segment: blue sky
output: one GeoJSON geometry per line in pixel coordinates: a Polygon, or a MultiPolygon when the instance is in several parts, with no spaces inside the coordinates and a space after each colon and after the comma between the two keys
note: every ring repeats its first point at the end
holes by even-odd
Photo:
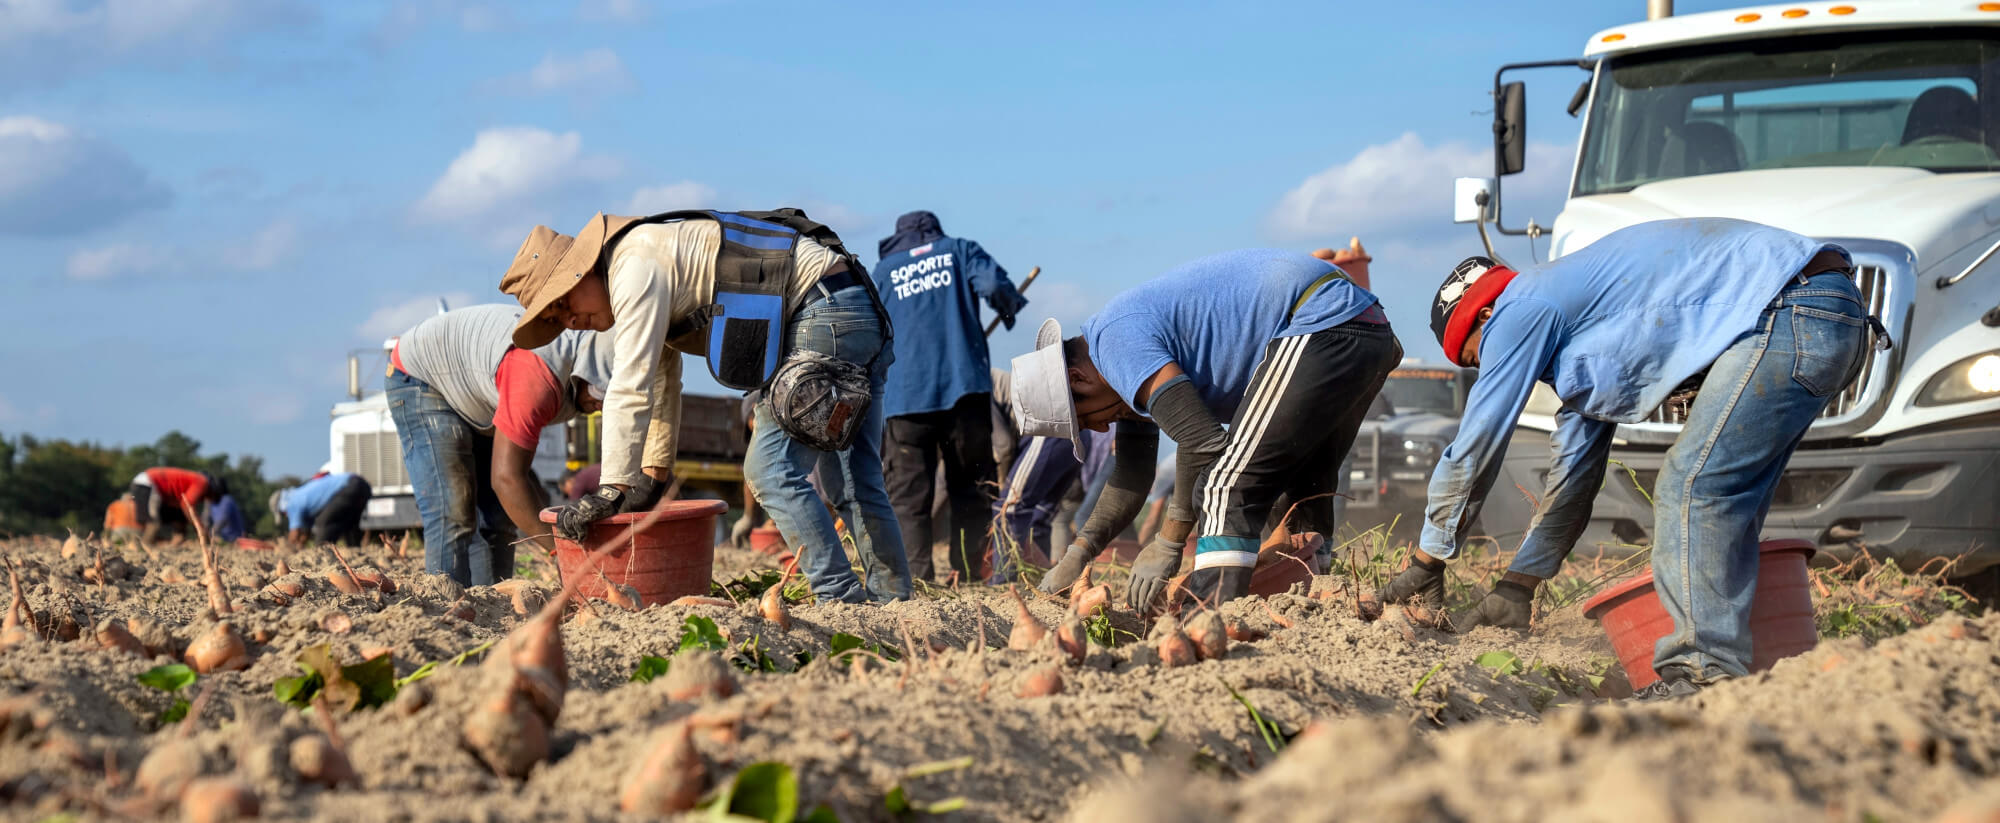
{"type": "MultiPolygon", "coordinates": [[[[1591,32],[1644,16],[1639,0],[1534,3],[914,4],[587,0],[528,5],[442,0],[305,3],[298,0],[0,0],[0,271],[14,310],[0,340],[0,431],[134,444],[180,428],[214,450],[263,454],[272,473],[308,473],[328,455],[327,409],[344,396],[346,351],[375,347],[449,300],[453,306],[505,300],[496,284],[520,239],[538,221],[572,233],[596,211],[799,206],[836,227],[866,261],[901,211],[933,209],[949,233],[977,239],[1018,277],[1042,265],[1024,327],[993,339],[996,362],[1023,351],[1042,315],[1077,324],[1107,297],[1187,259],[1237,246],[1333,246],[1358,233],[1375,256],[1374,283],[1411,354],[1435,358],[1423,306],[1445,268],[1478,246],[1471,228],[1450,224],[1450,179],[1487,168],[1488,83],[1501,62],[1575,57],[1591,32]]],[[[1559,112],[1576,79],[1563,74],[1531,87],[1530,171],[1510,181],[1509,220],[1552,219],[1567,177],[1576,126],[1559,112]]],[[[1682,1],[1682,13],[1725,6],[1682,1]]]]}

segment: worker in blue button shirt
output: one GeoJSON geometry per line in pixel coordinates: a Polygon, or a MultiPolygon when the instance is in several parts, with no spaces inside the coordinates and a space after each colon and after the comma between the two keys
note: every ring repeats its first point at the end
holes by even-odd
{"type": "Polygon", "coordinates": [[[1537,382],[1548,383],[1561,400],[1543,503],[1506,575],[1475,607],[1468,622],[1527,629],[1535,586],[1555,574],[1589,521],[1593,499],[1602,484],[1616,424],[1639,422],[1677,392],[1696,390],[1681,434],[1666,454],[1653,494],[1656,517],[1651,560],[1658,593],[1676,628],[1656,645],[1654,667],[1661,679],[1640,694],[1643,699],[1679,698],[1724,678],[1745,676],[1751,657],[1749,618],[1757,574],[1759,534],[1785,464],[1812,422],[1861,368],[1870,321],[1853,280],[1846,250],[1787,231],[1746,221],[1704,218],[1657,221],[1624,228],[1537,271],[1519,272],[1484,257],[1468,258],[1445,279],[1432,306],[1432,327],[1449,360],[1481,369],[1455,439],[1434,470],[1420,546],[1409,567],[1379,593],[1384,602],[1444,601],[1443,562],[1458,555],[1496,477],[1515,424],[1537,382]]]}
{"type": "Polygon", "coordinates": [[[1025,301],[1002,268],[977,242],[945,235],[934,213],[915,210],[898,218],[895,233],[881,241],[873,279],[896,332],[898,357],[888,370],[884,395],[884,467],[888,492],[908,555],[912,580],[934,581],[933,540],[943,538],[959,580],[974,580],[991,529],[996,473],[992,452],[990,361],[978,301],[983,299],[1010,330],[1025,301]],[[942,462],[950,505],[950,535],[934,534],[932,515],[937,465],[942,462]]]}

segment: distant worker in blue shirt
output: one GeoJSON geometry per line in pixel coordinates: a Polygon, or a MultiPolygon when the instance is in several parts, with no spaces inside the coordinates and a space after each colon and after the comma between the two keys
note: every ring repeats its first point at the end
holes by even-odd
{"type": "Polygon", "coordinates": [[[1475,608],[1470,622],[1527,629],[1534,588],[1555,573],[1587,525],[1605,470],[1617,423],[1638,423],[1676,393],[1695,390],[1680,437],[1667,452],[1655,486],[1652,564],[1657,592],[1676,628],[1655,646],[1654,667],[1661,679],[1640,692],[1644,699],[1679,698],[1724,678],[1745,676],[1752,657],[1749,621],[1759,562],[1759,535],[1785,463],[1832,396],[1853,379],[1863,360],[1871,319],[1863,307],[1846,250],[1790,232],[1736,219],[1676,219],[1623,228],[1537,271],[1519,273],[1482,256],[1462,261],[1444,282],[1431,309],[1432,328],[1448,357],[1458,365],[1480,367],[1456,439],[1444,452],[1432,478],[1420,546],[1409,567],[1380,592],[1385,603],[1421,599],[1442,604],[1444,562],[1458,555],[1493,483],[1516,422],[1537,382],[1548,383],[1561,400],[1543,503],[1506,575],[1475,608]]]}
{"type": "Polygon", "coordinates": [[[333,472],[319,475],[294,488],[285,490],[278,500],[290,541],[295,545],[305,545],[308,536],[316,543],[359,545],[363,536],[360,523],[373,489],[360,474],[333,472]]]}
{"type": "Polygon", "coordinates": [[[224,542],[233,542],[247,535],[246,521],[240,507],[232,494],[225,493],[215,502],[210,505],[208,513],[212,538],[224,542]]]}
{"type": "Polygon", "coordinates": [[[997,470],[993,461],[989,359],[978,300],[983,300],[1011,330],[1017,313],[1026,303],[1004,270],[977,242],[945,236],[934,213],[916,210],[898,217],[895,234],[882,240],[873,279],[896,332],[896,361],[889,367],[883,399],[885,417],[884,466],[890,500],[898,520],[913,580],[935,581],[932,541],[942,537],[947,544],[951,564],[961,581],[976,580],[978,560],[985,552],[992,516],[997,470]],[[932,516],[937,463],[943,463],[952,534],[934,535],[932,516]]]}
{"type": "Polygon", "coordinates": [[[1137,610],[1152,609],[1180,568],[1186,540],[1200,522],[1193,567],[1183,591],[1209,604],[1245,596],[1258,556],[1261,531],[1276,500],[1285,493],[1300,501],[1297,531],[1334,532],[1332,494],[1338,487],[1338,472],[1371,403],[1403,353],[1375,296],[1351,281],[1342,269],[1316,256],[1276,249],[1250,249],[1203,257],[1117,296],[1084,324],[1080,335],[1065,339],[1053,318],[1042,325],[1034,352],[1014,359],[1013,393],[1022,434],[1072,439],[1078,429],[1115,430],[1111,473],[1082,530],[1042,581],[1042,590],[1053,594],[1073,584],[1085,564],[1138,515],[1154,478],[1160,431],[1178,444],[1177,477],[1164,524],[1135,558],[1126,601],[1137,610]]]}

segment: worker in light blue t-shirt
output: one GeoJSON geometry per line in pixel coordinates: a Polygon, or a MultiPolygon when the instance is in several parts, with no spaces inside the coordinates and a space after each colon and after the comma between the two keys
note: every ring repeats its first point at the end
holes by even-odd
{"type": "Polygon", "coordinates": [[[914,580],[935,581],[932,541],[942,538],[947,545],[951,564],[961,580],[973,579],[990,531],[996,471],[991,446],[989,356],[978,303],[982,299],[1010,329],[1017,313],[1026,303],[999,264],[975,241],[945,236],[935,215],[925,210],[901,215],[893,235],[881,241],[873,280],[895,330],[897,358],[888,369],[883,397],[885,477],[914,580]],[[951,534],[937,534],[932,514],[937,466],[942,463],[951,512],[951,534]]]}
{"type": "Polygon", "coordinates": [[[1403,353],[1375,297],[1319,256],[1272,249],[1252,249],[1204,257],[1121,294],[1085,323],[1081,334],[1064,340],[1055,320],[1044,323],[1033,353],[1014,359],[1015,409],[1023,433],[1072,438],[1079,428],[1103,431],[1116,427],[1113,464],[1107,483],[1083,530],[1043,581],[1045,592],[1065,589],[1111,537],[1127,527],[1142,506],[1153,477],[1161,430],[1178,444],[1177,480],[1166,523],[1136,557],[1126,599],[1135,609],[1151,609],[1180,568],[1185,541],[1199,520],[1201,534],[1185,592],[1212,603],[1245,595],[1258,557],[1259,537],[1274,502],[1284,493],[1301,502],[1298,531],[1334,532],[1332,493],[1338,488],[1338,472],[1368,407],[1403,353]]]}
{"type": "Polygon", "coordinates": [[[281,492],[275,513],[281,513],[290,540],[296,545],[303,545],[309,536],[314,542],[359,545],[363,535],[360,523],[372,493],[370,485],[360,474],[333,472],[318,475],[299,486],[281,492]]]}

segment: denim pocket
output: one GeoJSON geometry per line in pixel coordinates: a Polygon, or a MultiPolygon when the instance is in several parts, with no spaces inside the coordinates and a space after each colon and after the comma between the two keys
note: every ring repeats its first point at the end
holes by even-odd
{"type": "Polygon", "coordinates": [[[1793,379],[1816,397],[1825,397],[1843,388],[1853,379],[1861,363],[1864,322],[1862,318],[1841,313],[1825,311],[1802,305],[1790,306],[1793,337],[1794,360],[1793,379]]]}

